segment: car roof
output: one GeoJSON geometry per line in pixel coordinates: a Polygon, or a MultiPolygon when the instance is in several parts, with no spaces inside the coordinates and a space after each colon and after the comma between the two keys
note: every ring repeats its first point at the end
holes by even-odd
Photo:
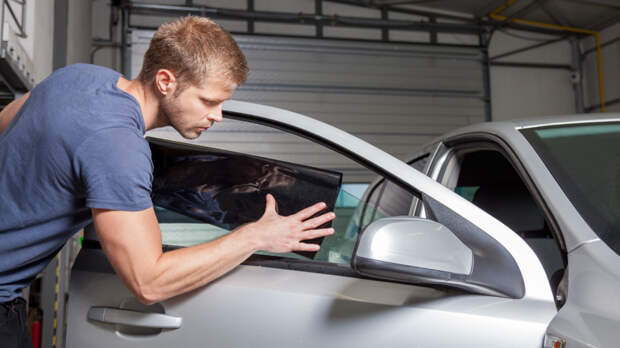
{"type": "Polygon", "coordinates": [[[498,121],[485,122],[473,124],[450,131],[433,140],[432,142],[426,144],[425,146],[463,134],[483,132],[483,133],[502,134],[508,136],[512,136],[521,129],[541,127],[557,125],[564,125],[584,123],[603,122],[620,122],[620,113],[601,113],[597,114],[590,114],[568,115],[526,119],[498,121]]]}

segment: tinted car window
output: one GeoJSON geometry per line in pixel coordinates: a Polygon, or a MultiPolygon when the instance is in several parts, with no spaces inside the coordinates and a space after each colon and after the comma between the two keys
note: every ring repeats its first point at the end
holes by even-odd
{"type": "MultiPolygon", "coordinates": [[[[412,203],[415,196],[409,191],[388,180],[381,180],[374,185],[370,190],[365,203],[359,206],[356,218],[352,220],[350,229],[359,232],[371,223],[383,217],[409,215],[412,203]]],[[[426,154],[413,160],[410,164],[413,168],[423,172],[429,159],[429,155],[426,154]]]]}
{"type": "Polygon", "coordinates": [[[535,128],[522,130],[523,135],[528,139],[547,167],[578,211],[598,236],[618,254],[620,254],[620,233],[618,229],[620,225],[620,123],[616,122],[595,124],[584,124],[535,128]]]}
{"type": "MultiPolygon", "coordinates": [[[[368,183],[376,175],[342,155],[313,143],[305,138],[298,137],[277,129],[236,120],[224,120],[230,123],[229,129],[242,129],[249,132],[249,136],[239,137],[222,137],[217,133],[207,134],[220,152],[232,151],[277,162],[281,161],[291,164],[296,168],[305,168],[311,172],[336,173],[342,176],[342,189],[338,192],[335,205],[331,208],[336,214],[336,219],[331,223],[336,232],[320,241],[321,249],[313,255],[306,253],[273,254],[262,252],[257,253],[283,257],[345,264],[349,264],[357,236],[357,230],[348,228],[368,183]],[[250,145],[263,139],[271,139],[273,143],[250,145]]],[[[203,192],[210,191],[202,182],[192,186],[199,189],[188,192],[180,192],[182,197],[178,197],[178,190],[169,188],[170,181],[154,179],[154,192],[164,193],[164,200],[154,199],[156,213],[159,220],[163,243],[172,246],[188,246],[212,240],[226,234],[241,224],[259,218],[264,208],[263,193],[260,202],[245,197],[249,194],[240,192],[236,200],[223,202],[234,209],[237,205],[240,211],[228,213],[225,208],[218,216],[216,208],[205,219],[196,213],[191,204],[201,197],[196,197],[197,191],[203,192]],[[240,219],[245,210],[253,211],[253,216],[240,219]],[[185,206],[185,212],[179,211],[177,202],[185,206]],[[169,198],[177,203],[170,205],[169,198]]],[[[309,190],[298,199],[286,202],[277,199],[280,215],[286,215],[313,203],[309,196],[318,196],[321,201],[329,198],[318,190],[309,190]]],[[[194,181],[196,177],[217,177],[220,166],[215,165],[208,168],[195,168],[184,181],[194,181]]],[[[238,186],[228,184],[224,194],[240,189],[253,191],[262,185],[257,179],[255,184],[238,186]]],[[[278,170],[279,177],[286,176],[288,169],[278,170]]],[[[276,184],[283,180],[266,180],[276,184]]],[[[312,176],[305,175],[308,181],[312,176]]]]}
{"type": "Polygon", "coordinates": [[[544,268],[551,283],[555,288],[565,266],[559,246],[550,230],[543,211],[538,204],[513,166],[500,152],[491,150],[479,150],[456,155],[460,163],[457,183],[454,191],[496,218],[509,227],[525,240],[538,256],[544,268]]]}

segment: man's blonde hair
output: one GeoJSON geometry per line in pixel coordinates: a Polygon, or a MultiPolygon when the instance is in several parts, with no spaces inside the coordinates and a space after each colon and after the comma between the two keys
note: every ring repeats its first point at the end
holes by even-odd
{"type": "Polygon", "coordinates": [[[191,85],[201,87],[209,74],[216,74],[238,85],[242,84],[247,80],[248,68],[246,58],[230,34],[218,24],[207,18],[192,16],[186,16],[160,26],[155,33],[145,54],[142,69],[138,77],[140,81],[146,84],[151,83],[159,69],[168,69],[174,73],[178,83],[178,93],[191,85]]]}

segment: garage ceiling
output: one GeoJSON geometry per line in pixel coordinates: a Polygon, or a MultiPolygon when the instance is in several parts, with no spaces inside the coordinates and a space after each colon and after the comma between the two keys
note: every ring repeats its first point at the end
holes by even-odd
{"type": "MultiPolygon", "coordinates": [[[[601,30],[620,21],[620,1],[616,0],[517,0],[500,14],[511,18],[518,18],[554,24],[592,30],[601,30]]],[[[419,8],[432,9],[461,13],[477,18],[484,17],[494,10],[505,4],[508,0],[379,0],[355,0],[350,2],[356,2],[362,5],[375,8],[381,7],[396,8],[410,8],[414,6],[419,8]]]]}

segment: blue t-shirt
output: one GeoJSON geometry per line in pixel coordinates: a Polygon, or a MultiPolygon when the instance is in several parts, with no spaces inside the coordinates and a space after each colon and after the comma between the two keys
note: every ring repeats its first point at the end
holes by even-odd
{"type": "Polygon", "coordinates": [[[9,301],[16,297],[49,262],[71,236],[92,221],[90,208],[138,211],[152,207],[150,195],[153,169],[149,146],[144,138],[145,126],[140,107],[135,98],[116,87],[120,74],[110,69],[84,64],[77,64],[57,70],[33,89],[29,97],[13,120],[0,136],[0,302],[9,301]]]}

